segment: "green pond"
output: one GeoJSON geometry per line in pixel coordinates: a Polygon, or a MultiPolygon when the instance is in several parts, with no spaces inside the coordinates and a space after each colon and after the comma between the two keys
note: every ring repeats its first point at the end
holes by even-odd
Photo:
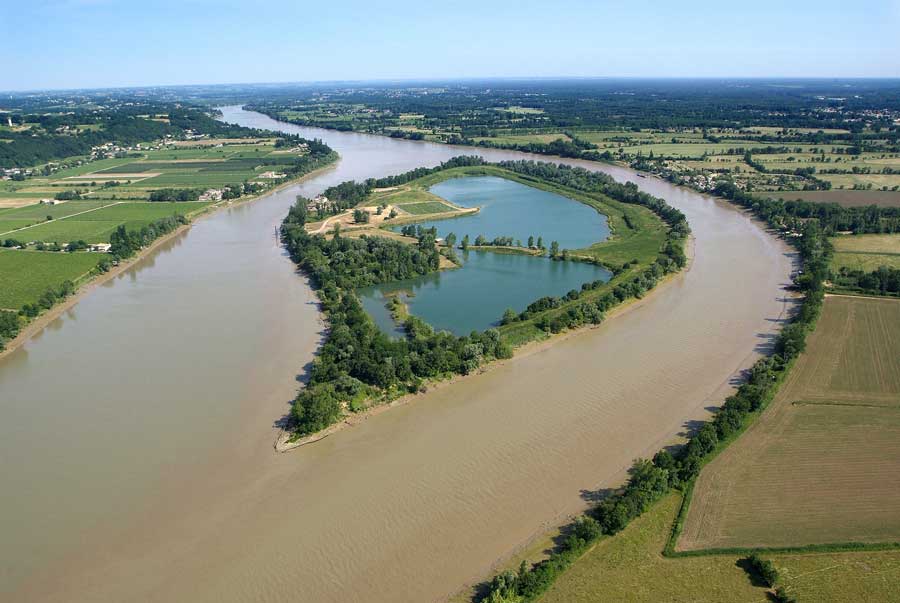
{"type": "MultiPolygon", "coordinates": [[[[458,252],[464,266],[411,279],[358,289],[363,306],[383,331],[393,336],[402,336],[402,330],[393,320],[385,305],[390,295],[397,295],[408,305],[410,313],[421,318],[436,328],[463,335],[497,325],[505,309],[524,310],[530,303],[544,296],[561,296],[587,282],[609,280],[611,273],[595,265],[569,261],[554,261],[547,258],[514,253],[499,253],[487,251],[458,252]]],[[[439,236],[453,231],[461,238],[467,232],[473,240],[479,233],[490,239],[496,236],[510,236],[527,241],[528,233],[543,236],[546,245],[556,239],[562,248],[584,247],[608,237],[606,217],[587,206],[565,197],[496,177],[466,177],[446,181],[431,187],[430,191],[461,206],[480,206],[483,211],[464,218],[421,223],[438,228],[439,236]]]]}

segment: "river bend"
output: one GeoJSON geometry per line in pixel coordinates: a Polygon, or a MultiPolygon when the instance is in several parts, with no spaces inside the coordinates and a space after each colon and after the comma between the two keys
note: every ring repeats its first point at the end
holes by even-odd
{"type": "Polygon", "coordinates": [[[693,267],[622,315],[543,349],[429,394],[288,455],[273,453],[274,425],[297,390],[297,374],[312,358],[323,332],[313,293],[277,244],[274,232],[297,193],[311,196],[340,181],[395,174],[464,154],[480,154],[491,160],[534,157],[515,152],[457,147],[293,126],[233,106],[223,109],[226,121],[321,138],[341,154],[341,162],[298,185],[205,218],[110,282],[96,288],[37,336],[0,361],[0,481],[0,599],[12,601],[440,601],[547,528],[585,507],[583,492],[616,484],[635,457],[650,455],[723,400],[736,376],[771,340],[786,307],[784,290],[792,264],[788,249],[738,210],[711,198],[623,168],[566,160],[635,183],[685,212],[696,237],[693,267]]]}

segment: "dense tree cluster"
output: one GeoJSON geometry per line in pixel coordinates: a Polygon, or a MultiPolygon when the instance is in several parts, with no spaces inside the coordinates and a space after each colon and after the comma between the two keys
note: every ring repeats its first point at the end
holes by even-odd
{"type": "Polygon", "coordinates": [[[138,230],[127,230],[125,225],[119,225],[110,237],[110,253],[116,258],[127,258],[151,243],[156,239],[175,230],[180,226],[189,223],[185,217],[179,214],[175,214],[157,220],[148,225],[142,227],[138,230]]]}
{"type": "Polygon", "coordinates": [[[755,574],[761,578],[765,585],[771,588],[775,586],[779,578],[779,572],[771,560],[762,558],[759,554],[753,553],[745,559],[749,567],[755,574]]]}
{"type": "Polygon", "coordinates": [[[870,272],[854,270],[843,267],[832,277],[834,284],[845,289],[854,289],[861,292],[885,295],[900,295],[900,269],[889,266],[882,266],[870,272]]]}
{"type": "Polygon", "coordinates": [[[196,201],[199,197],[202,191],[195,189],[185,188],[181,189],[169,188],[165,188],[152,191],[149,194],[149,202],[179,202],[196,201]]]}
{"type": "Polygon", "coordinates": [[[78,200],[82,199],[82,191],[75,189],[71,189],[58,192],[54,195],[54,199],[59,200],[65,201],[72,200],[78,200]]]}
{"type": "Polygon", "coordinates": [[[526,144],[514,143],[507,143],[485,139],[475,142],[467,138],[455,137],[447,141],[451,144],[472,145],[489,148],[497,148],[515,150],[537,154],[574,158],[582,157],[585,151],[595,149],[596,145],[573,135],[572,140],[560,139],[554,140],[549,143],[531,142],[526,144]]]}
{"type": "Polygon", "coordinates": [[[321,235],[309,235],[303,227],[307,218],[306,199],[299,198],[282,225],[282,239],[292,258],[310,277],[315,286],[330,324],[328,336],[312,369],[309,384],[297,397],[291,411],[292,428],[299,434],[313,433],[335,422],[340,416],[345,405],[352,407],[354,396],[362,389],[370,393],[416,391],[423,380],[449,374],[463,374],[475,369],[484,361],[507,356],[512,352],[501,341],[496,329],[459,338],[447,332],[436,332],[420,319],[409,317],[404,326],[408,337],[398,340],[391,339],[380,330],[365,311],[354,291],[358,287],[407,278],[437,270],[439,258],[433,237],[427,231],[414,246],[383,237],[348,238],[336,233],[330,240],[321,235]],[[340,383],[358,384],[355,388],[339,387],[340,383]]]}
{"type": "Polygon", "coordinates": [[[37,316],[42,311],[50,308],[57,303],[75,292],[75,287],[72,281],[67,280],[57,287],[50,287],[41,295],[36,303],[23,305],[19,313],[20,315],[31,318],[37,316]]]}
{"type": "Polygon", "coordinates": [[[14,338],[18,333],[20,326],[18,316],[16,312],[5,310],[0,310],[0,352],[4,349],[6,342],[14,338]]]}

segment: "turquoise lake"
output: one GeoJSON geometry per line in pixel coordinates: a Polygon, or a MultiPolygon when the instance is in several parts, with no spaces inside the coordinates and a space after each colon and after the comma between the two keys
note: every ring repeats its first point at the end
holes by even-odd
{"type": "Polygon", "coordinates": [[[473,243],[477,235],[483,235],[489,240],[499,236],[510,236],[527,244],[528,236],[541,237],[547,249],[554,240],[563,248],[574,249],[586,247],[610,236],[606,216],[588,206],[563,196],[498,177],[462,177],[443,181],[431,187],[430,192],[463,207],[481,207],[479,213],[451,219],[420,222],[425,227],[436,227],[441,238],[450,232],[456,233],[459,242],[467,233],[473,243]]]}
{"type": "MultiPolygon", "coordinates": [[[[464,266],[416,278],[369,287],[358,290],[363,306],[383,331],[393,336],[403,336],[403,330],[395,324],[386,307],[387,295],[398,293],[411,312],[439,330],[447,330],[459,336],[496,326],[507,307],[521,312],[532,302],[544,296],[561,296],[587,282],[610,279],[611,275],[607,270],[591,264],[568,261],[554,261],[547,258],[485,251],[458,252],[464,266]]],[[[574,200],[514,182],[494,177],[466,177],[445,181],[432,187],[431,192],[461,206],[483,208],[478,214],[448,220],[422,222],[423,226],[436,226],[440,237],[454,231],[460,238],[467,233],[472,240],[480,233],[490,239],[496,236],[510,236],[527,241],[528,235],[543,236],[545,245],[556,239],[562,248],[579,248],[607,239],[609,232],[605,216],[574,200]]]]}

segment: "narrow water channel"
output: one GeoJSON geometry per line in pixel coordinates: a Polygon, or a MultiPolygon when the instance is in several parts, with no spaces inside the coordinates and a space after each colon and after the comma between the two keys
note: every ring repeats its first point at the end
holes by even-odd
{"type": "Polygon", "coordinates": [[[304,366],[311,361],[323,329],[311,291],[275,241],[274,231],[297,193],[312,196],[332,184],[434,165],[457,154],[478,153],[492,160],[529,157],[520,153],[463,148],[291,126],[233,107],[224,108],[226,121],[322,138],[342,155],[340,163],[299,185],[208,217],[113,281],[93,291],[19,350],[0,361],[0,601],[438,601],[488,572],[490,565],[585,504],[582,492],[615,484],[633,458],[650,453],[677,435],[730,392],[732,378],[770,339],[785,308],[783,288],[791,267],[786,248],[740,212],[710,198],[619,168],[583,163],[663,197],[688,215],[696,240],[693,268],[622,316],[552,346],[432,393],[288,455],[273,453],[274,422],[285,413],[304,366]]]}

